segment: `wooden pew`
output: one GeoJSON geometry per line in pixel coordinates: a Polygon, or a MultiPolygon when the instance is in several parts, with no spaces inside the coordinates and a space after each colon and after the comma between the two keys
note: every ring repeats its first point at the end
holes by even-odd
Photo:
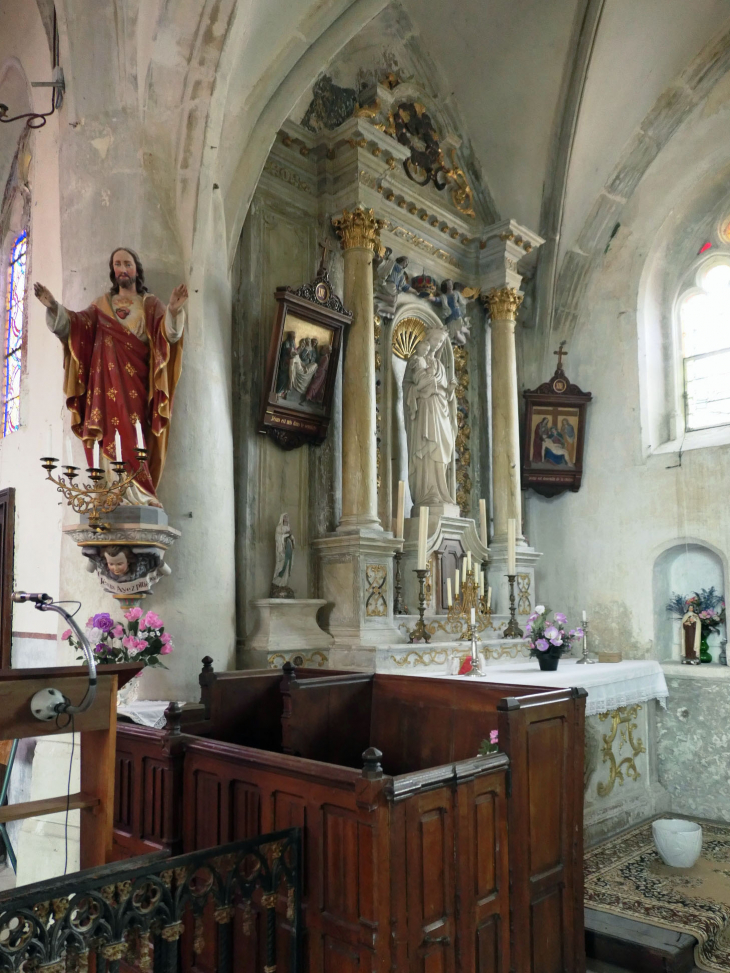
{"type": "MultiPolygon", "coordinates": [[[[582,792],[584,691],[501,686],[458,679],[288,669],[283,672],[205,674],[203,739],[179,714],[165,732],[135,729],[147,742],[146,764],[165,760],[183,813],[182,834],[174,839],[188,850],[298,824],[305,832],[305,909],[311,970],[352,971],[362,969],[505,971],[582,973],[585,968],[582,911],[582,792]],[[475,754],[492,729],[498,729],[502,764],[480,763],[475,754]],[[252,715],[266,705],[269,728],[273,710],[282,727],[265,738],[252,715]],[[216,732],[235,738],[217,741],[216,732]],[[373,768],[382,750],[382,768],[373,768]]],[[[154,802],[147,777],[139,772],[145,799],[154,802]]]]}

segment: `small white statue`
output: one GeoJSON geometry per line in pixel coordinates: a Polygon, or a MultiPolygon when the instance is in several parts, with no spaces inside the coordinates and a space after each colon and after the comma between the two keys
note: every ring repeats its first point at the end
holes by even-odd
{"type": "Polygon", "coordinates": [[[275,544],[276,562],[269,595],[270,598],[294,599],[295,595],[289,584],[293,561],[293,554],[295,546],[295,540],[290,526],[288,513],[282,513],[275,531],[275,544]]]}

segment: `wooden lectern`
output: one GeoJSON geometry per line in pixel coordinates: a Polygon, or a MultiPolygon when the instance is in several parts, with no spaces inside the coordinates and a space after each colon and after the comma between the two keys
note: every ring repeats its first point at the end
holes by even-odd
{"type": "MultiPolygon", "coordinates": [[[[80,734],[81,792],[65,795],[0,807],[0,823],[81,808],[80,849],[80,869],[98,866],[111,860],[115,771],[117,689],[127,683],[142,667],[136,663],[97,666],[98,683],[95,700],[87,711],[75,715],[73,729],[80,734]]],[[[57,688],[77,706],[84,697],[88,687],[88,671],[84,666],[18,669],[0,669],[0,740],[45,736],[70,732],[72,728],[69,716],[61,715],[58,727],[55,721],[45,722],[34,717],[31,711],[31,699],[37,691],[52,687],[57,688]]]]}

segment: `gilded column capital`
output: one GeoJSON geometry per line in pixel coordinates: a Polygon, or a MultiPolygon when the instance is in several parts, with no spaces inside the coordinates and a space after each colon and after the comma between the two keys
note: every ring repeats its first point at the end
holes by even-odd
{"type": "Polygon", "coordinates": [[[509,287],[491,289],[483,300],[492,320],[515,320],[517,311],[523,300],[523,295],[513,288],[509,287]]]}
{"type": "Polygon", "coordinates": [[[372,209],[365,209],[358,207],[351,212],[345,209],[340,217],[333,218],[332,225],[339,237],[342,249],[346,251],[355,248],[362,248],[369,249],[377,253],[381,251],[380,230],[384,225],[384,221],[375,217],[372,209]]]}

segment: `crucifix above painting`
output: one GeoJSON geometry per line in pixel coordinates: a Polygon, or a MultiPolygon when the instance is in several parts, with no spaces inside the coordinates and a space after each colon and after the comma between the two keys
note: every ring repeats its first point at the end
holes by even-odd
{"type": "Polygon", "coordinates": [[[545,497],[556,496],[567,490],[578,492],[582,477],[586,410],[592,396],[569,381],[563,369],[563,358],[567,356],[564,345],[563,341],[555,353],[559,358],[554,376],[535,390],[528,390],[523,393],[526,407],[523,432],[522,489],[531,488],[545,497]]]}

